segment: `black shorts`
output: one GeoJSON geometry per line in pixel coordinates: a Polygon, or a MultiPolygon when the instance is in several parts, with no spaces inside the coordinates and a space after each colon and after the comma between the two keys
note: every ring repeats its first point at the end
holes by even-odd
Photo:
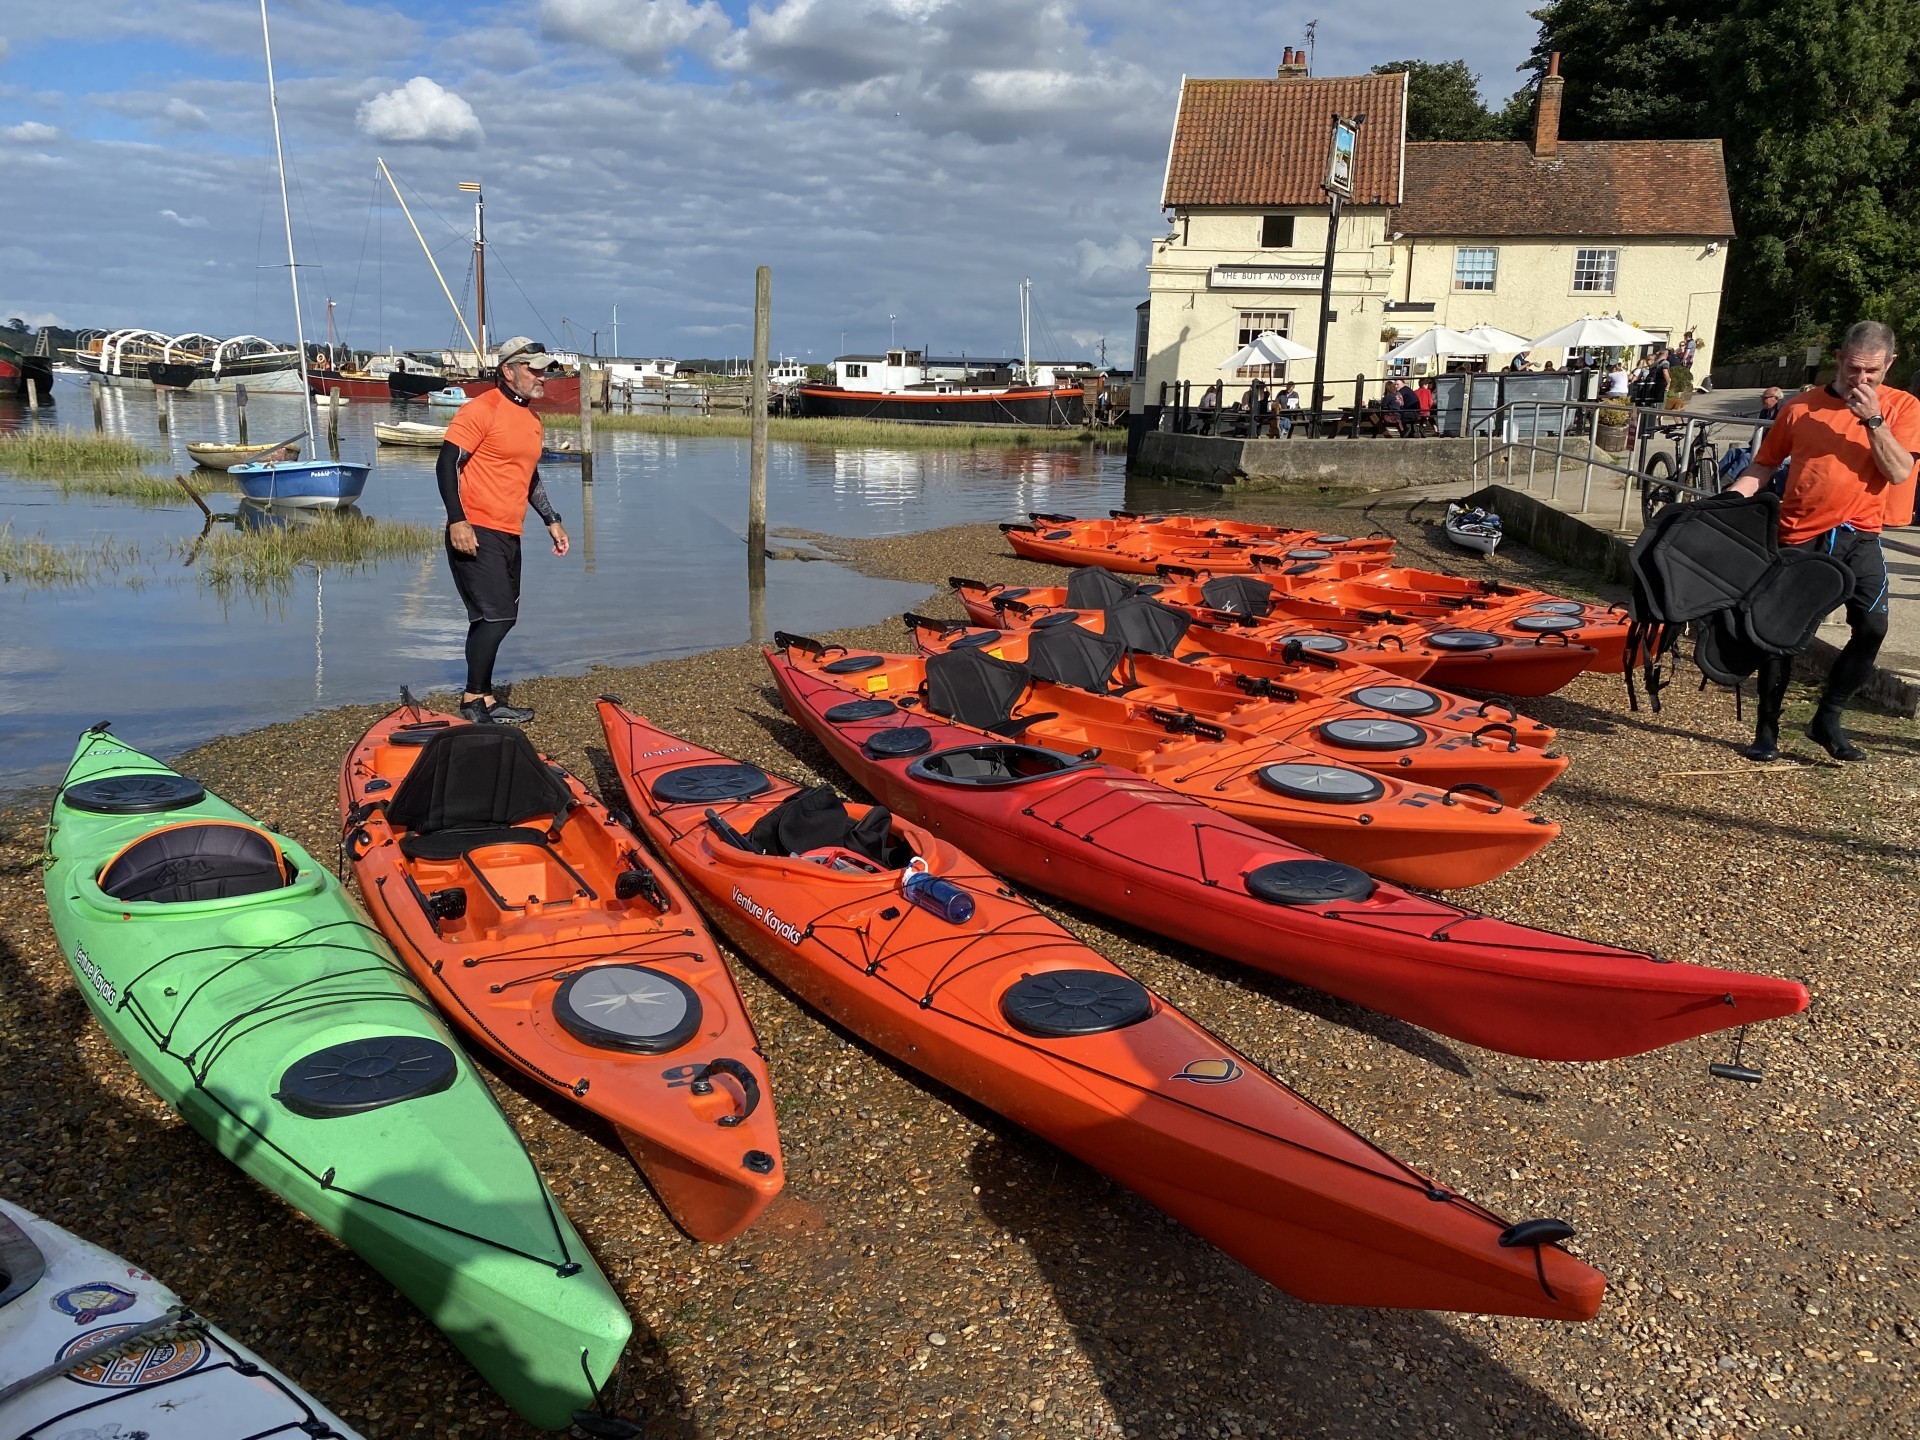
{"type": "Polygon", "coordinates": [[[1887,614],[1888,608],[1889,582],[1879,533],[1840,527],[1799,543],[1797,547],[1830,555],[1848,567],[1854,577],[1854,588],[1845,603],[1848,622],[1858,623],[1856,618],[1887,614]]]}
{"type": "Polygon", "coordinates": [[[516,621],[521,587],[521,536],[477,526],[473,528],[478,541],[478,552],[470,557],[453,549],[449,538],[446,548],[455,585],[466,607],[470,621],[516,621]]]}

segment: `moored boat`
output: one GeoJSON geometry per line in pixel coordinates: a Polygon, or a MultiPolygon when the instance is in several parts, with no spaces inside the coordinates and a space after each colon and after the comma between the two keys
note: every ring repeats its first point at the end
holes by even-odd
{"type": "Polygon", "coordinates": [[[415,422],[375,422],[374,429],[377,444],[407,447],[436,448],[444,441],[447,427],[415,422]]]}
{"type": "Polygon", "coordinates": [[[44,884],[52,923],[81,995],[110,1039],[150,1086],[221,1154],[364,1257],[427,1314],[513,1407],[534,1424],[561,1429],[608,1378],[631,1330],[626,1312],[544,1184],[486,1086],[376,931],[312,854],[98,727],[82,736],[52,809],[44,884]]]}
{"type": "Polygon", "coordinates": [[[1455,502],[1448,505],[1444,520],[1444,530],[1450,543],[1463,550],[1489,556],[1495,553],[1503,536],[1502,519],[1497,513],[1455,502]]]}
{"type": "Polygon", "coordinates": [[[301,448],[296,440],[264,446],[224,442],[194,442],[186,442],[184,449],[200,468],[229,472],[235,465],[272,459],[292,461],[298,458],[301,448]]]}
{"type": "Polygon", "coordinates": [[[445,408],[457,408],[463,405],[476,394],[484,392],[479,390],[471,391],[456,384],[435,390],[425,395],[426,402],[430,407],[445,408]]]}
{"type": "Polygon", "coordinates": [[[360,1440],[357,1432],[272,1365],[192,1310],[166,1285],[137,1266],[16,1205],[0,1200],[0,1434],[25,1437],[59,1436],[79,1440],[252,1440],[271,1435],[299,1435],[321,1440],[360,1440]]]}
{"type": "Polygon", "coordinates": [[[920,350],[889,350],[885,355],[841,357],[833,361],[834,381],[823,383],[800,382],[790,387],[795,413],[803,417],[849,418],[927,424],[1070,426],[1085,423],[1085,398],[1082,386],[1052,380],[1050,369],[1036,374],[1030,365],[1017,374],[1009,364],[929,361],[920,350]]]}
{"type": "Polygon", "coordinates": [[[364,464],[326,460],[293,461],[239,462],[229,465],[226,472],[237,481],[245,499],[260,504],[309,509],[335,509],[353,505],[364,491],[371,466],[364,464]]]}
{"type": "Polygon", "coordinates": [[[738,946],[802,999],[894,1058],[994,1109],[1128,1187],[1281,1289],[1317,1303],[1476,1311],[1578,1321],[1598,1313],[1605,1278],[1557,1246],[1571,1228],[1552,1220],[1510,1225],[1419,1175],[1347,1129],[1036,911],[943,837],[875,807],[848,807],[655,727],[604,697],[599,711],[612,763],[647,836],[738,946]]]}
{"type": "Polygon", "coordinates": [[[1664,962],[1655,956],[1501,921],[1430,896],[1416,895],[1315,855],[1101,760],[975,733],[878,696],[852,701],[842,689],[769,653],[768,661],[785,708],[868,793],[900,815],[989,860],[996,872],[1050,895],[1482,1047],[1543,1060],[1608,1060],[1805,1009],[1808,993],[1797,983],[1721,969],[1664,962]]]}
{"type": "Polygon", "coordinates": [[[518,730],[432,714],[408,703],[377,721],[343,762],[340,791],[345,847],[376,923],[418,982],[471,1042],[486,1048],[550,1094],[610,1121],[677,1224],[697,1240],[731,1240],[757,1218],[785,1183],[770,1083],[740,992],[691,900],[640,856],[638,841],[579,781],[541,756],[518,730]]]}

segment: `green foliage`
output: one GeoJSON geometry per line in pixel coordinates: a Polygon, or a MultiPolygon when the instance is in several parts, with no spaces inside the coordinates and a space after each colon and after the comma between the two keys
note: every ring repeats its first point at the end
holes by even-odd
{"type": "Polygon", "coordinates": [[[1440,62],[1405,60],[1374,66],[1371,74],[1407,73],[1406,139],[1410,142],[1439,141],[1474,141],[1506,138],[1500,119],[1489,112],[1481,99],[1478,77],[1471,72],[1463,59],[1440,62]]]}
{"type": "Polygon", "coordinates": [[[32,429],[0,436],[0,470],[35,477],[55,478],[111,470],[134,470],[161,457],[124,438],[49,429],[32,429]]]}

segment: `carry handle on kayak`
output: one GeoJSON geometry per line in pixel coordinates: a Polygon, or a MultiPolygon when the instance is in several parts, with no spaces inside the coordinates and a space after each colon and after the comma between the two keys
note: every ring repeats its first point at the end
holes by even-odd
{"type": "Polygon", "coordinates": [[[704,1095],[712,1093],[712,1075],[723,1072],[741,1084],[745,1099],[744,1107],[740,1112],[720,1117],[716,1123],[724,1128],[738,1126],[755,1111],[760,1101],[761,1092],[756,1079],[747,1066],[731,1058],[720,1057],[709,1061],[695,1072],[689,1087],[693,1094],[704,1095]]]}
{"type": "Polygon", "coordinates": [[[902,619],[905,625],[910,631],[922,628],[934,628],[942,638],[957,631],[965,631],[971,628],[966,622],[949,620],[922,615],[915,612],[903,612],[902,619]]]}
{"type": "Polygon", "coordinates": [[[1568,646],[1572,643],[1571,634],[1577,634],[1577,632],[1549,632],[1532,636],[1532,641],[1536,646],[1551,640],[1559,642],[1563,647],[1568,646]]]}
{"type": "Polygon", "coordinates": [[[1454,797],[1459,794],[1468,793],[1481,795],[1492,801],[1494,806],[1494,813],[1505,806],[1506,802],[1498,792],[1489,786],[1473,782],[1462,782],[1447,789],[1443,794],[1442,803],[1450,806],[1459,803],[1454,797]]]}
{"type": "Polygon", "coordinates": [[[1482,702],[1475,712],[1481,718],[1489,717],[1490,707],[1504,712],[1509,722],[1516,722],[1520,717],[1516,708],[1491,699],[1482,702]]]}
{"type": "Polygon", "coordinates": [[[796,634],[782,630],[776,630],[772,642],[779,647],[797,649],[817,659],[821,659],[833,652],[845,653],[845,647],[834,645],[827,645],[810,637],[796,634]]]}
{"type": "Polygon", "coordinates": [[[1192,734],[1200,738],[1223,742],[1228,734],[1224,728],[1201,720],[1190,712],[1183,710],[1170,710],[1159,707],[1148,707],[1147,713],[1149,718],[1172,734],[1192,734]]]}
{"type": "Polygon", "coordinates": [[[1509,737],[1508,749],[1510,753],[1518,751],[1519,747],[1517,728],[1510,722],[1491,722],[1473,731],[1471,738],[1477,743],[1482,737],[1491,733],[1505,732],[1509,737]]]}
{"type": "Polygon", "coordinates": [[[1042,512],[1028,512],[1030,521],[1036,523],[1069,524],[1077,522],[1078,517],[1070,515],[1042,512]]]}

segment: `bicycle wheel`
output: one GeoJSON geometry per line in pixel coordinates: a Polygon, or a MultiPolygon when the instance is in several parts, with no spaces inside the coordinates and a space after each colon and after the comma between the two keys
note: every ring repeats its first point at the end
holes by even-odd
{"type": "Polygon", "coordinates": [[[1696,456],[1692,464],[1689,483],[1704,496],[1718,494],[1723,487],[1721,475],[1716,458],[1710,454],[1703,453],[1696,456]]]}
{"type": "Polygon", "coordinates": [[[1672,483],[1673,459],[1664,452],[1657,452],[1648,458],[1646,470],[1641,480],[1641,502],[1643,526],[1649,524],[1660,511],[1680,499],[1678,488],[1672,483]]]}

